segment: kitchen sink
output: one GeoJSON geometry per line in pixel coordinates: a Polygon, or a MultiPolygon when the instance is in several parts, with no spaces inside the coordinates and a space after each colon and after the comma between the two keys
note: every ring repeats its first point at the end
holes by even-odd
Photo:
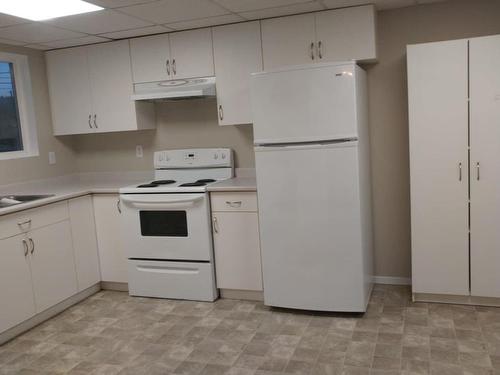
{"type": "Polygon", "coordinates": [[[46,195],[12,195],[0,196],[0,209],[3,208],[10,207],[19,204],[29,202],[54,196],[53,194],[50,194],[46,195]]]}

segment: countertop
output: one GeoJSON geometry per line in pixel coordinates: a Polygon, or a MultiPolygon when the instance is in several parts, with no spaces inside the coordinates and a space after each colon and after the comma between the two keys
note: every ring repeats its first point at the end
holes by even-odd
{"type": "Polygon", "coordinates": [[[34,194],[39,195],[52,194],[53,196],[30,202],[18,204],[13,206],[0,209],[0,216],[65,200],[89,194],[118,194],[120,187],[136,184],[152,179],[152,173],[146,172],[126,172],[124,173],[83,173],[20,183],[0,186],[0,196],[13,194],[22,195],[30,195],[34,194]]]}
{"type": "Polygon", "coordinates": [[[235,191],[257,191],[256,185],[256,181],[255,177],[235,177],[230,179],[225,180],[212,184],[208,186],[208,191],[213,192],[219,192],[224,191],[228,192],[235,191]]]}

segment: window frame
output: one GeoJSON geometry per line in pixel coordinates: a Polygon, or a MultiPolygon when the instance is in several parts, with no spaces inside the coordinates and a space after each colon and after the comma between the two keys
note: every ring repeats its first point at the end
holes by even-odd
{"type": "Polygon", "coordinates": [[[23,150],[15,151],[0,152],[0,160],[4,160],[39,156],[36,118],[35,118],[33,97],[28,57],[25,55],[4,52],[0,52],[0,61],[12,63],[14,72],[14,80],[16,87],[16,96],[18,107],[20,126],[23,146],[23,150]]]}

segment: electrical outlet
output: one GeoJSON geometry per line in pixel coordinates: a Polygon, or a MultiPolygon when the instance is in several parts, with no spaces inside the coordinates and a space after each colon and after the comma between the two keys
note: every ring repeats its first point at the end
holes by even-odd
{"type": "Polygon", "coordinates": [[[143,157],[143,149],[142,145],[137,145],[136,148],[136,157],[141,158],[143,157]]]}
{"type": "Polygon", "coordinates": [[[48,153],[49,163],[51,165],[56,164],[56,156],[55,152],[50,152],[48,153]]]}

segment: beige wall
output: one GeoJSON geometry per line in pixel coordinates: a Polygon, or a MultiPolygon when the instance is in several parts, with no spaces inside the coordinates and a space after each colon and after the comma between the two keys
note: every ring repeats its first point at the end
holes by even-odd
{"type": "Polygon", "coordinates": [[[236,166],[246,168],[254,166],[252,125],[226,126],[219,126],[217,120],[217,108],[215,99],[199,99],[156,104],[157,120],[157,129],[148,131],[85,135],[75,136],[75,150],[78,156],[77,164],[80,171],[102,171],[153,170],[152,155],[154,151],[166,149],[179,148],[206,147],[229,147],[235,151],[236,166]],[[137,158],[135,154],[135,145],[142,145],[144,150],[144,158],[137,158]]]}
{"type": "Polygon", "coordinates": [[[52,132],[51,117],[46,75],[45,70],[45,62],[43,52],[25,48],[9,46],[0,44],[0,51],[27,55],[29,59],[30,72],[31,78],[39,144],[40,156],[34,157],[6,160],[0,160],[0,184],[5,184],[55,176],[72,173],[76,165],[74,153],[71,147],[72,139],[60,139],[53,137],[52,132]],[[48,165],[48,151],[56,151],[57,163],[54,165],[48,165]]]}
{"type": "Polygon", "coordinates": [[[453,0],[446,2],[378,12],[378,64],[368,67],[372,161],[376,274],[386,276],[401,276],[406,277],[410,275],[410,217],[407,100],[405,45],[409,44],[486,35],[500,33],[500,1],[488,0],[453,0]]]}

